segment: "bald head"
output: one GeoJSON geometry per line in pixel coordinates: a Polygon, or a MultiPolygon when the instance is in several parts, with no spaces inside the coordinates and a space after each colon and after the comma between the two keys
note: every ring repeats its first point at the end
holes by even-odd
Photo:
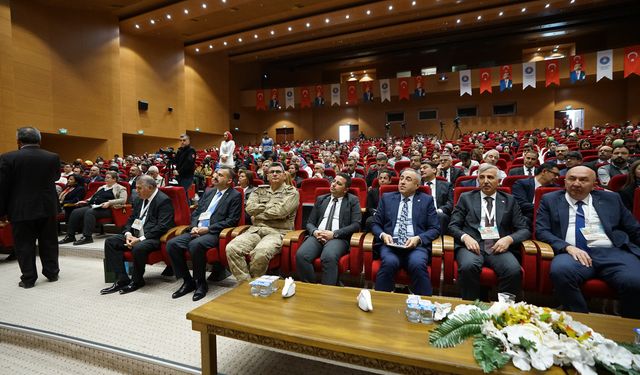
{"type": "Polygon", "coordinates": [[[577,166],[568,170],[565,180],[565,187],[567,192],[573,199],[580,200],[584,200],[590,193],[594,189],[596,181],[596,174],[592,169],[584,166],[577,166]]]}

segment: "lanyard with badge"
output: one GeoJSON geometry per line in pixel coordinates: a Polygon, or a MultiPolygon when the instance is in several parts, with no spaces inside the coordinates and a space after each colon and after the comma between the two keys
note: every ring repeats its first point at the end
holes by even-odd
{"type": "Polygon", "coordinates": [[[478,227],[482,240],[488,240],[499,239],[500,237],[497,227],[494,220],[495,216],[495,210],[491,210],[494,212],[489,212],[486,204],[482,204],[482,210],[485,216],[485,223],[493,223],[493,226],[486,226],[482,225],[478,227]]]}
{"type": "MultiPolygon", "coordinates": [[[[597,223],[595,219],[592,215],[594,210],[592,210],[592,206],[586,204],[584,205],[585,223],[585,227],[580,228],[581,233],[587,241],[608,240],[608,236],[607,236],[601,223],[597,223]]],[[[577,205],[576,210],[577,212],[577,205]]]]}
{"type": "Polygon", "coordinates": [[[142,230],[143,224],[143,222],[146,216],[150,206],[151,202],[149,201],[145,207],[141,210],[139,218],[135,219],[132,225],[132,228],[139,231],[142,230]]]}

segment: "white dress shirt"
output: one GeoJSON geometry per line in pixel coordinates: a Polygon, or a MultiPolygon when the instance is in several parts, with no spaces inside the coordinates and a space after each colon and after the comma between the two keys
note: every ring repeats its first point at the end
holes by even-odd
{"type": "MultiPolygon", "coordinates": [[[[568,243],[575,246],[576,242],[575,236],[575,232],[577,205],[577,200],[570,197],[568,193],[565,193],[565,197],[569,205],[568,225],[565,240],[568,243]]],[[[592,204],[592,196],[589,194],[586,198],[582,200],[584,202],[583,209],[585,217],[585,227],[594,226],[598,226],[602,227],[601,222],[597,213],[592,204]]],[[[609,248],[614,246],[608,237],[606,240],[595,240],[591,241],[587,240],[587,247],[596,247],[609,248]]]]}
{"type": "MultiPolygon", "coordinates": [[[[341,206],[344,196],[338,198],[333,216],[331,219],[332,221],[332,231],[339,229],[339,217],[341,206]]],[[[318,227],[319,230],[326,230],[328,220],[330,219],[329,216],[330,211],[333,204],[334,196],[331,196],[329,203],[326,208],[323,214],[323,218],[318,227]]]]}

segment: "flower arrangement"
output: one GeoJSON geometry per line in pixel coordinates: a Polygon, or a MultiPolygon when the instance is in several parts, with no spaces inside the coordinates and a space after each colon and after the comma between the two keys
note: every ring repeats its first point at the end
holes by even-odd
{"type": "Polygon", "coordinates": [[[608,371],[615,374],[629,374],[640,375],[640,346],[631,344],[619,344],[604,337],[587,326],[573,319],[570,315],[550,309],[523,303],[494,302],[491,306],[477,302],[471,305],[459,305],[447,315],[442,324],[430,333],[429,340],[431,345],[442,348],[455,346],[470,337],[474,337],[473,354],[475,359],[486,374],[501,368],[511,361],[515,367],[523,371],[534,369],[544,371],[555,365],[560,366],[571,366],[582,375],[592,375],[608,371]]]}

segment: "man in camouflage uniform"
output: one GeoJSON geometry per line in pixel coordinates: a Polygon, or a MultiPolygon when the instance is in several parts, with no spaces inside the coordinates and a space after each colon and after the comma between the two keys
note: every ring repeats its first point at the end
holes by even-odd
{"type": "Polygon", "coordinates": [[[229,243],[226,248],[227,257],[230,269],[237,280],[241,282],[246,280],[264,275],[267,271],[269,262],[276,254],[280,253],[284,236],[287,232],[294,229],[294,222],[299,202],[299,193],[295,187],[285,184],[285,170],[281,163],[271,163],[268,171],[270,187],[260,187],[250,195],[246,205],[246,211],[252,218],[253,225],[247,230],[229,243]],[[250,256],[250,262],[248,266],[245,259],[246,255],[250,256]]]}

